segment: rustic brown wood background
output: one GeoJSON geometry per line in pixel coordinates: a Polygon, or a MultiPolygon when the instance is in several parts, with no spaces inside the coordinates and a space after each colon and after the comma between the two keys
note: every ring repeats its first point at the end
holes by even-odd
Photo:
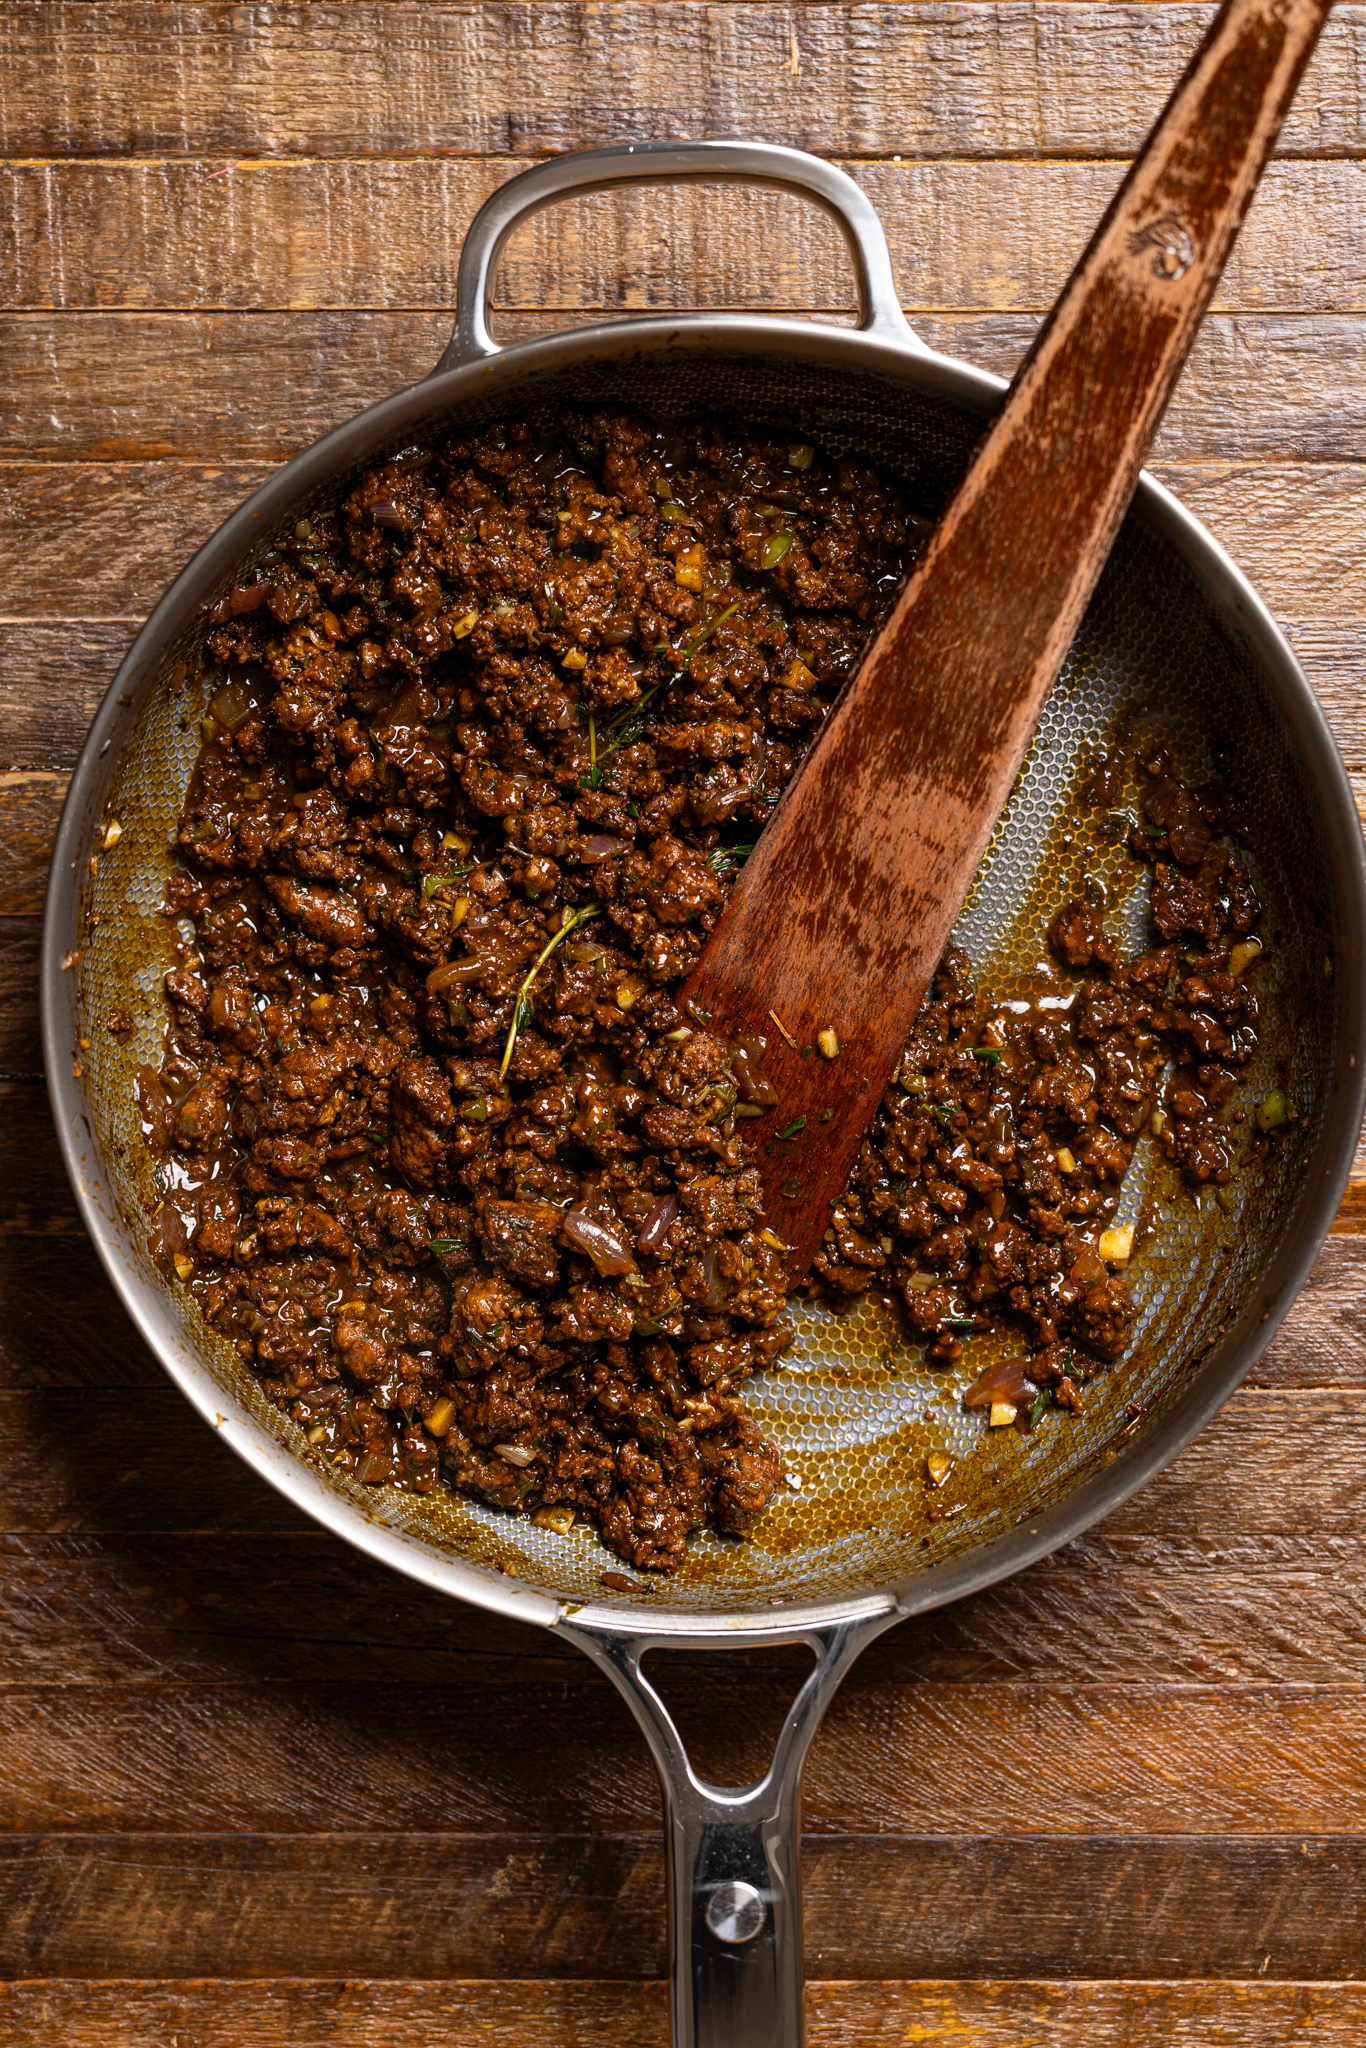
{"type": "MultiPolygon", "coordinates": [[[[434,2042],[632,2048],[666,2042],[657,1796],[645,1753],[615,1695],[573,1652],[384,1576],[291,1512],[207,1434],[134,1338],[80,1229],[56,1155],[39,1070],[34,980],[41,888],[67,773],[117,658],[172,571],[270,467],[363,404],[425,371],[448,337],[461,232],[486,193],[537,155],[600,141],[745,134],[807,146],[844,162],[881,208],[909,315],[931,343],[1009,371],[1208,16],[1203,6],[1051,0],[899,5],[632,4],[20,4],[0,4],[0,366],[0,1612],[0,2038],[18,2048],[426,2048],[434,2042]]],[[[1182,1460],[1104,1527],[1009,1586],[885,1637],[844,1687],[808,1767],[806,1867],[811,2031],[820,2048],[1358,2044],[1366,2034],[1366,1617],[1366,1160],[1310,1284],[1261,1369],[1182,1460]]],[[[1366,8],[1338,8],[1164,430],[1154,467],[1251,573],[1290,634],[1366,792],[1366,8]]],[[[796,203],[691,191],[590,201],[541,219],[510,248],[499,291],[507,336],[636,307],[749,306],[841,316],[851,292],[835,234],[796,203]]],[[[782,1655],[679,1664],[672,1689],[705,1769],[754,1773],[794,1679],[782,1655]]]]}

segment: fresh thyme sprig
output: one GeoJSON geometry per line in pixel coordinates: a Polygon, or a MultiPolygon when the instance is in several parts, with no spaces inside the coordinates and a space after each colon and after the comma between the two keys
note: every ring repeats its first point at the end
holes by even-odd
{"type": "Polygon", "coordinates": [[[531,1015],[530,993],[541,970],[552,954],[573,931],[600,913],[601,905],[593,903],[572,914],[551,937],[524,978],[519,988],[499,1070],[500,1081],[504,1078],[511,1060],[520,1028],[531,1015]]]}

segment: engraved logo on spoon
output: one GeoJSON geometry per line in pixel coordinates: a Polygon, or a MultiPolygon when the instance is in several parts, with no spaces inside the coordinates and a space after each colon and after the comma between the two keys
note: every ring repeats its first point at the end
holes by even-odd
{"type": "Polygon", "coordinates": [[[1144,251],[1152,249],[1152,274],[1162,281],[1175,281],[1181,278],[1191,266],[1195,257],[1195,249],[1190,233],[1176,214],[1168,213],[1129,237],[1129,251],[1135,255],[1142,255],[1144,251]]]}

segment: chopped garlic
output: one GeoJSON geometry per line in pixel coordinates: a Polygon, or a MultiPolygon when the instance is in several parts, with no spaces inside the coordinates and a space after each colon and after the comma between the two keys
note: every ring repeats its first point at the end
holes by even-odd
{"type": "Polygon", "coordinates": [[[679,588],[695,591],[703,590],[706,555],[703,544],[699,543],[680,553],[675,562],[675,581],[679,588]]]}
{"type": "Polygon", "coordinates": [[[817,679],[807,661],[798,653],[788,665],[781,678],[782,687],[799,691],[805,691],[815,686],[817,679]]]}
{"type": "Polygon", "coordinates": [[[931,1483],[937,1487],[942,1486],[953,1467],[954,1459],[944,1451],[936,1451],[928,1454],[926,1460],[927,1475],[931,1483]]]}
{"type": "Polygon", "coordinates": [[[566,1504],[540,1508],[533,1517],[534,1525],[552,1530],[558,1534],[567,1535],[575,1524],[575,1510],[566,1504]]]}
{"type": "Polygon", "coordinates": [[[106,851],[114,846],[122,835],[123,827],[117,819],[111,819],[106,826],[103,835],[103,846],[106,851]]]}
{"type": "Polygon", "coordinates": [[[425,1427],[430,1434],[439,1438],[445,1436],[454,1420],[455,1412],[455,1403],[446,1396],[437,1401],[425,1421],[425,1427]]]}
{"type": "Polygon", "coordinates": [[[791,1248],[770,1229],[765,1227],[760,1233],[761,1240],[777,1250],[785,1252],[791,1248]]]}
{"type": "Polygon", "coordinates": [[[452,637],[457,640],[464,638],[472,632],[479,621],[479,613],[477,608],[462,616],[452,627],[452,637]]]}
{"type": "Polygon", "coordinates": [[[175,1252],[173,1256],[173,1262],[176,1273],[181,1281],[187,1281],[194,1270],[194,1259],[184,1252],[175,1252]]]}
{"type": "Polygon", "coordinates": [[[615,1001],[618,1008],[628,1013],[635,1005],[646,985],[642,978],[634,975],[626,975],[615,990],[615,1001]]]}
{"type": "Polygon", "coordinates": [[[1060,1146],[1057,1151],[1057,1160],[1060,1171],[1069,1176],[1077,1171],[1077,1160],[1069,1148],[1065,1146],[1060,1146]]]}
{"type": "Polygon", "coordinates": [[[831,1062],[838,1058],[841,1050],[837,1035],[833,1027],[826,1027],[817,1035],[817,1046],[823,1058],[831,1062]]]}
{"type": "Polygon", "coordinates": [[[1018,1411],[1016,1405],[1008,1402],[997,1402],[991,1404],[989,1412],[989,1426],[994,1429],[1009,1426],[1015,1422],[1018,1411]]]}
{"type": "Polygon", "coordinates": [[[1262,942],[1258,938],[1252,937],[1235,945],[1230,955],[1229,972],[1235,977],[1241,976],[1247,968],[1259,957],[1263,950],[1262,942]]]}
{"type": "Polygon", "coordinates": [[[1126,1263],[1131,1255],[1134,1232],[1134,1225],[1129,1225],[1108,1229],[1101,1234],[1097,1247],[1100,1258],[1109,1263],[1126,1263]]]}
{"type": "Polygon", "coordinates": [[[509,1463],[520,1468],[525,1468],[535,1461],[536,1453],[523,1447],[510,1444],[501,1444],[494,1446],[495,1453],[509,1463]]]}
{"type": "Polygon", "coordinates": [[[561,657],[561,666],[572,671],[580,671],[586,668],[587,662],[587,657],[580,649],[571,648],[561,657]]]}

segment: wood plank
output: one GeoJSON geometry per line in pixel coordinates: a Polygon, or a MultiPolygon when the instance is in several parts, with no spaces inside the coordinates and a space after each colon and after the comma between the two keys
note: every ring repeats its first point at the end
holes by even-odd
{"type": "MultiPolygon", "coordinates": [[[[48,1979],[0,1986],[0,2017],[15,2048],[162,2048],[176,2042],[207,2048],[429,2048],[437,2038],[458,2041],[462,2048],[525,2048],[528,2042],[558,2042],[566,2048],[668,2048],[667,1994],[662,1983],[327,1981],[88,1981],[48,1979]]],[[[905,2048],[914,2041],[956,2048],[1127,2048],[1276,2048],[1311,2031],[1318,2048],[1356,2048],[1366,2028],[1366,1990],[1358,1983],[1079,1981],[1067,1982],[807,1982],[806,2011],[810,2048],[905,2048]]]]}
{"type": "MultiPolygon", "coordinates": [[[[653,1827],[659,1800],[649,1760],[622,1702],[588,1665],[529,1666],[523,1659],[514,1674],[444,1685],[257,1682],[247,1663],[241,1683],[229,1686],[7,1687],[0,1691],[0,1820],[8,1831],[191,1834],[531,1830],[592,1834],[653,1827]]],[[[1191,1686],[881,1683],[875,1674],[850,1680],[837,1697],[805,1772],[807,1824],[822,1832],[1074,1835],[1094,1832],[1333,1835],[1366,1828],[1366,1790],[1359,1763],[1366,1732],[1366,1691],[1360,1686],[1191,1686]]],[[[701,1772],[721,1762],[723,1783],[744,1783],[763,1772],[771,1751],[752,1726],[753,1703],[777,1698],[722,1656],[687,1682],[693,1717],[716,1725],[709,1741],[693,1744],[701,1772]]]]}
{"type": "Polygon", "coordinates": [[[70,777],[62,771],[26,770],[0,770],[0,919],[35,917],[41,912],[52,846],[70,777]]]}
{"type": "Polygon", "coordinates": [[[159,462],[89,465],[0,463],[0,619],[12,627],[51,618],[101,623],[111,617],[140,623],[170,581],[243,498],[265,480],[275,465],[159,462]]]}
{"type": "Polygon", "coordinates": [[[37,1001],[38,921],[32,917],[0,917],[0,1078],[37,1075],[41,1070],[37,1001]]]}
{"type": "MultiPolygon", "coordinates": [[[[476,209],[525,159],[182,160],[170,158],[86,162],[12,162],[0,167],[0,197],[15,249],[10,301],[14,309],[188,309],[453,308],[460,240],[476,209]]],[[[853,303],[848,260],[835,227],[804,202],[781,194],[683,186],[591,196],[540,215],[508,243],[496,292],[500,303],[515,309],[804,306],[840,310],[853,303]]],[[[1117,186],[1123,166],[1106,162],[846,161],[886,224],[903,302],[913,311],[1046,311],[1117,186]]],[[[1366,281],[1356,257],[1366,205],[1366,161],[1288,161],[1270,166],[1214,301],[1219,308],[1284,314],[1366,311],[1366,281]]]]}
{"type": "MultiPolygon", "coordinates": [[[[244,19],[226,6],[47,6],[37,14],[12,5],[0,19],[0,61],[9,75],[0,147],[13,156],[205,152],[333,155],[538,153],[601,143],[750,133],[820,151],[834,134],[858,154],[1109,155],[1133,152],[1186,61],[1210,10],[1184,5],[851,6],[838,8],[675,5],[379,5],[277,6],[244,19]]],[[[1288,125],[1281,152],[1344,153],[1366,146],[1360,87],[1362,12],[1345,7],[1331,20],[1288,125]]]]}
{"type": "Polygon", "coordinates": [[[136,624],[115,619],[89,622],[80,620],[0,622],[0,763],[28,769],[72,767],[83,744],[90,723],[134,634],[136,624]]]}
{"type": "MultiPolygon", "coordinates": [[[[169,1546],[160,1536],[81,1534],[0,1536],[0,1685],[131,1687],[301,1683],[417,1686],[513,1683],[520,1669],[577,1662],[577,1652],[553,1638],[422,1589],[315,1530],[287,1535],[179,1535],[169,1546]]],[[[1103,1526],[1009,1583],[900,1626],[866,1653],[858,1668],[858,1683],[1021,1686],[1150,1685],[1158,1672],[1166,1685],[1359,1686],[1366,1677],[1366,1550],[1357,1536],[1113,1536],[1103,1526]]],[[[662,1678],[699,1752],[710,1748],[723,1769],[728,1735],[707,1731],[719,1694],[707,1664],[680,1652],[667,1659],[662,1678]]],[[[730,1653],[725,1699],[743,1696],[750,1721],[774,1717],[801,1677],[770,1652],[730,1653]]]]}
{"type": "MultiPolygon", "coordinates": [[[[664,1967],[663,1859],[655,1834],[572,1843],[541,1835],[195,1839],[7,1838],[0,1842],[0,1962],[6,1977],[231,1976],[277,1979],[382,1976],[399,1962],[417,1978],[544,1977],[653,1980],[664,1967]]],[[[1057,1843],[954,1836],[828,1840],[808,1835],[803,1850],[807,1969],[814,1976],[857,1977],[1163,1979],[1248,1976],[1339,1980],[1360,1965],[1357,1896],[1366,1870],[1361,1839],[1225,1841],[1102,1836],[1057,1843]]]]}
{"type": "MultiPolygon", "coordinates": [[[[0,313],[0,356],[6,361],[12,402],[0,422],[0,458],[130,462],[168,455],[195,461],[283,460],[366,405],[425,376],[449,340],[450,316],[431,312],[263,312],[255,313],[0,313]]],[[[1361,460],[1366,457],[1366,396],[1356,366],[1366,345],[1366,317],[1356,314],[1266,315],[1244,312],[1212,315],[1202,331],[1157,440],[1161,460],[1361,460]]],[[[918,330],[928,345],[1008,377],[1024,353],[1039,322],[1030,314],[917,314],[918,330]]],[[[566,316],[549,313],[506,316],[497,323],[501,339],[518,341],[568,325],[566,316]]]]}

